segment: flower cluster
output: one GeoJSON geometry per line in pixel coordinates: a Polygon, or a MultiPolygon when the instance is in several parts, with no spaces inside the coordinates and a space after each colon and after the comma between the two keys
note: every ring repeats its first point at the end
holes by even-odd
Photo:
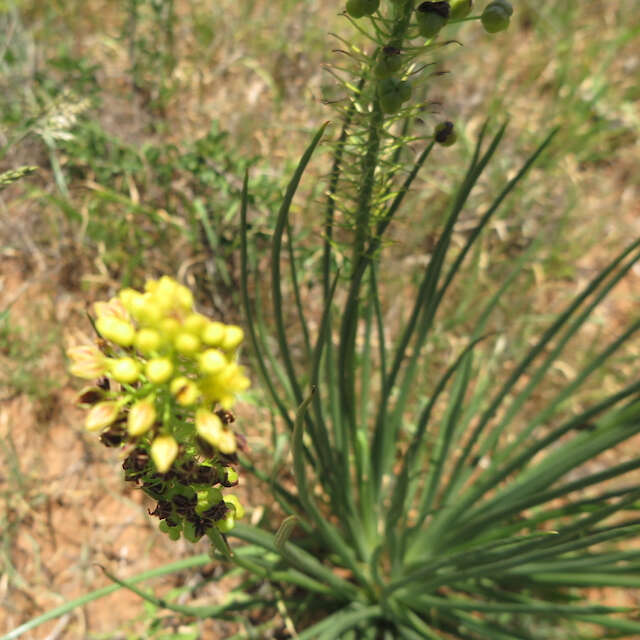
{"type": "Polygon", "coordinates": [[[100,337],[95,344],[77,346],[68,350],[73,375],[98,382],[80,393],[79,402],[88,408],[85,425],[89,431],[100,432],[100,440],[107,446],[130,447],[123,465],[126,480],[133,481],[159,503],[153,513],[162,520],[161,529],[176,539],[182,534],[193,542],[211,531],[212,527],[223,533],[231,529],[244,511],[235,495],[225,495],[215,486],[228,487],[237,484],[238,477],[233,465],[237,460],[236,451],[243,439],[231,428],[234,418],[230,411],[236,393],[249,387],[249,381],[237,361],[237,351],[243,339],[242,328],[213,321],[195,311],[191,290],[165,276],[146,283],[144,292],[124,288],[114,299],[94,304],[95,328],[100,337]]]}

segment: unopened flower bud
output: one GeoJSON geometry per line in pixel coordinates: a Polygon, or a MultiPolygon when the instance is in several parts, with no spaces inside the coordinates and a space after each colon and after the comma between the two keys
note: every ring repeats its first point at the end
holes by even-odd
{"type": "Polygon", "coordinates": [[[196,354],[200,347],[200,342],[199,338],[191,333],[185,332],[179,332],[174,338],[173,342],[176,349],[180,354],[187,356],[192,356],[196,354]]]}
{"type": "Polygon", "coordinates": [[[151,457],[159,473],[166,473],[170,468],[177,456],[179,449],[178,444],[172,436],[168,435],[159,435],[153,441],[150,450],[151,457]]]}
{"type": "Polygon", "coordinates": [[[226,455],[230,455],[236,452],[237,448],[237,444],[235,436],[232,431],[224,430],[220,433],[216,447],[222,453],[226,455]]]}
{"type": "Polygon", "coordinates": [[[223,432],[223,426],[222,422],[218,416],[206,409],[199,409],[196,411],[195,422],[196,430],[199,436],[214,447],[218,448],[219,443],[223,432]]]}
{"type": "Polygon", "coordinates": [[[118,345],[125,347],[132,345],[135,337],[135,331],[133,326],[127,321],[111,316],[101,316],[96,321],[96,329],[102,337],[113,342],[118,345]]]}
{"type": "Polygon", "coordinates": [[[199,398],[200,393],[196,384],[191,380],[183,376],[181,376],[172,380],[170,387],[170,392],[175,396],[178,403],[183,406],[189,406],[195,404],[199,398]]]}
{"type": "Polygon", "coordinates": [[[133,404],[129,412],[127,424],[128,433],[133,437],[137,437],[147,432],[152,426],[156,419],[156,415],[155,403],[153,397],[147,397],[133,404]]]}
{"type": "Polygon", "coordinates": [[[160,335],[156,330],[148,328],[143,328],[137,332],[134,341],[134,346],[143,354],[148,355],[158,350],[162,342],[160,335]]]}
{"type": "Polygon", "coordinates": [[[189,289],[183,285],[178,285],[175,293],[175,297],[177,305],[184,311],[188,311],[192,310],[194,302],[193,295],[189,289]]]}
{"type": "Polygon", "coordinates": [[[126,384],[130,384],[136,381],[140,374],[140,368],[137,362],[133,358],[125,357],[110,361],[109,367],[111,375],[116,381],[126,384]]]}
{"type": "Polygon", "coordinates": [[[426,38],[434,38],[445,25],[449,19],[450,13],[450,6],[448,1],[426,1],[419,5],[416,10],[416,14],[420,35],[426,38]]]}
{"type": "Polygon", "coordinates": [[[120,410],[120,404],[114,401],[103,401],[93,406],[89,411],[85,420],[85,428],[89,431],[98,431],[112,424],[118,417],[120,410]]]}
{"type": "Polygon", "coordinates": [[[230,352],[236,349],[242,341],[244,337],[244,331],[239,327],[234,325],[230,325],[226,327],[223,339],[220,346],[225,352],[230,352]]]}
{"type": "Polygon", "coordinates": [[[506,0],[494,0],[487,5],[481,16],[481,20],[484,28],[488,33],[496,33],[507,29],[510,22],[510,18],[513,13],[513,9],[510,3],[506,0]]]}
{"type": "Polygon", "coordinates": [[[449,121],[441,122],[435,127],[434,138],[436,142],[444,146],[452,146],[456,142],[457,138],[453,123],[449,121]]]}
{"type": "Polygon", "coordinates": [[[202,332],[202,340],[206,345],[215,347],[220,346],[225,336],[225,325],[219,322],[212,321],[205,326],[202,332]]]}
{"type": "Polygon", "coordinates": [[[183,330],[192,333],[199,337],[203,330],[209,322],[207,318],[201,314],[197,313],[192,313],[185,318],[182,325],[183,330]]]}
{"type": "Polygon", "coordinates": [[[214,375],[219,373],[224,370],[228,363],[227,359],[221,350],[215,349],[208,349],[199,357],[199,367],[203,374],[210,375],[214,375]]]}
{"type": "Polygon", "coordinates": [[[162,384],[168,381],[173,374],[174,368],[172,361],[168,358],[162,357],[160,358],[154,358],[148,361],[145,367],[145,372],[148,380],[154,384],[162,384]]]}

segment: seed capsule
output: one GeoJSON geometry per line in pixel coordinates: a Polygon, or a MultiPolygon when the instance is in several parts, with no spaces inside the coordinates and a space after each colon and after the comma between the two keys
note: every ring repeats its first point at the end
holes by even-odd
{"type": "Polygon", "coordinates": [[[378,90],[381,107],[384,113],[391,114],[398,112],[405,101],[409,100],[411,93],[411,87],[410,83],[390,77],[382,80],[378,86],[378,90]]]}
{"type": "Polygon", "coordinates": [[[481,20],[484,28],[488,33],[496,33],[507,29],[510,22],[510,18],[513,13],[513,9],[510,3],[505,0],[494,0],[487,5],[481,16],[481,20]]]}
{"type": "Polygon", "coordinates": [[[431,38],[435,37],[448,21],[450,16],[450,7],[449,2],[443,1],[426,1],[419,5],[416,10],[416,14],[420,35],[426,38],[431,38]]]}
{"type": "Polygon", "coordinates": [[[346,7],[347,13],[352,17],[357,19],[367,15],[373,14],[379,8],[379,0],[347,0],[346,7]]]}
{"type": "Polygon", "coordinates": [[[452,146],[456,142],[457,138],[453,123],[448,120],[437,125],[434,132],[434,137],[435,141],[443,146],[452,146]]]}
{"type": "Polygon", "coordinates": [[[467,17],[471,11],[473,2],[470,0],[451,0],[450,5],[450,14],[449,18],[451,21],[456,20],[461,20],[467,17]]]}

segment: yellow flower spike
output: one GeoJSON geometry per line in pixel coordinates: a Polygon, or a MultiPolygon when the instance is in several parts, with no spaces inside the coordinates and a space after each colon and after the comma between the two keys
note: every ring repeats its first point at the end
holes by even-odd
{"type": "Polygon", "coordinates": [[[217,448],[223,431],[223,425],[221,420],[217,415],[206,409],[197,409],[195,417],[196,433],[207,442],[217,448]]]}
{"type": "Polygon", "coordinates": [[[157,416],[153,395],[134,403],[129,412],[127,424],[127,429],[130,436],[135,437],[139,436],[147,432],[153,425],[157,416]]]}
{"type": "Polygon", "coordinates": [[[220,346],[224,351],[230,352],[235,350],[241,343],[244,337],[244,332],[240,327],[233,325],[228,325],[225,330],[223,339],[220,346]]]}
{"type": "Polygon", "coordinates": [[[138,380],[140,373],[140,366],[133,358],[125,357],[109,361],[109,369],[112,377],[118,382],[126,384],[131,384],[138,380]]]}
{"type": "Polygon", "coordinates": [[[199,338],[193,334],[183,331],[182,331],[176,335],[173,341],[175,349],[181,354],[187,356],[193,356],[199,351],[201,344],[199,338]]]}
{"type": "Polygon", "coordinates": [[[236,452],[237,448],[237,444],[235,436],[231,431],[227,430],[223,430],[221,433],[216,446],[218,450],[222,453],[226,455],[230,455],[236,452]]]}
{"type": "Polygon", "coordinates": [[[121,319],[109,315],[99,317],[95,323],[98,333],[104,338],[111,341],[120,346],[127,347],[132,345],[135,337],[135,330],[132,324],[121,319]]]}
{"type": "Polygon", "coordinates": [[[199,357],[199,369],[206,375],[215,375],[223,371],[228,364],[227,358],[225,356],[219,349],[208,349],[199,357]]]}
{"type": "Polygon", "coordinates": [[[168,381],[173,374],[174,368],[173,363],[169,358],[163,357],[161,358],[155,358],[148,361],[145,368],[146,375],[150,382],[157,384],[162,384],[168,381]]]}
{"type": "Polygon", "coordinates": [[[179,447],[177,442],[171,435],[162,435],[156,437],[151,444],[150,451],[151,457],[159,473],[166,473],[170,468],[177,456],[179,451],[179,447]]]}
{"type": "Polygon", "coordinates": [[[72,375],[86,379],[95,379],[101,377],[106,372],[107,366],[107,360],[100,350],[95,345],[80,345],[67,350],[66,354],[72,362],[69,371],[72,375]]]}
{"type": "Polygon", "coordinates": [[[148,355],[158,351],[162,343],[161,336],[156,330],[148,328],[143,328],[137,332],[134,341],[134,345],[138,351],[145,355],[148,355]]]}
{"type": "Polygon", "coordinates": [[[211,321],[204,328],[202,332],[202,340],[206,345],[214,347],[220,346],[225,335],[225,325],[219,322],[211,321]]]}
{"type": "Polygon", "coordinates": [[[170,385],[170,391],[175,397],[177,402],[182,406],[190,406],[196,403],[200,397],[200,392],[196,384],[191,380],[183,376],[173,379],[170,385]]]}
{"type": "Polygon", "coordinates": [[[182,326],[183,330],[193,334],[199,337],[207,325],[209,321],[204,315],[197,313],[192,313],[187,316],[184,320],[182,326]]]}
{"type": "Polygon", "coordinates": [[[236,519],[240,519],[244,517],[245,513],[245,509],[244,508],[235,494],[224,495],[224,502],[228,505],[232,506],[234,510],[236,519]]]}
{"type": "Polygon", "coordinates": [[[192,292],[188,288],[183,285],[178,285],[175,293],[175,297],[177,305],[184,311],[191,311],[193,308],[194,301],[192,292]]]}
{"type": "Polygon", "coordinates": [[[85,428],[89,431],[99,431],[112,424],[118,417],[120,410],[120,404],[115,401],[104,401],[93,406],[89,411],[85,420],[85,428]]]}

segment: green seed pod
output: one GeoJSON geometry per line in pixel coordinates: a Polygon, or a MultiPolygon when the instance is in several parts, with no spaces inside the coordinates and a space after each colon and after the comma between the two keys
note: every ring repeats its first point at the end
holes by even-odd
{"type": "Polygon", "coordinates": [[[471,11],[473,3],[473,0],[451,0],[450,5],[451,5],[450,20],[461,20],[467,17],[471,11]]]}
{"type": "Polygon", "coordinates": [[[378,86],[378,92],[382,109],[385,114],[393,114],[400,110],[403,103],[410,99],[411,95],[411,86],[409,82],[390,77],[382,80],[378,86]]]}
{"type": "Polygon", "coordinates": [[[486,32],[491,33],[496,33],[507,29],[510,22],[510,18],[513,13],[513,9],[510,3],[506,0],[493,0],[484,10],[481,16],[481,21],[486,32]]]}
{"type": "Polygon", "coordinates": [[[346,7],[347,13],[353,18],[357,19],[367,15],[373,14],[379,8],[379,0],[347,0],[346,7]]]}
{"type": "Polygon", "coordinates": [[[374,69],[374,75],[379,79],[387,78],[402,68],[403,59],[399,48],[388,46],[383,48],[379,59],[374,69]]]}
{"type": "Polygon", "coordinates": [[[448,21],[450,16],[450,4],[446,1],[425,1],[417,7],[416,13],[419,31],[421,36],[429,39],[435,37],[448,21]]]}
{"type": "Polygon", "coordinates": [[[446,121],[439,124],[435,127],[434,136],[435,141],[443,146],[452,146],[456,142],[457,138],[453,123],[449,121],[446,121]]]}

